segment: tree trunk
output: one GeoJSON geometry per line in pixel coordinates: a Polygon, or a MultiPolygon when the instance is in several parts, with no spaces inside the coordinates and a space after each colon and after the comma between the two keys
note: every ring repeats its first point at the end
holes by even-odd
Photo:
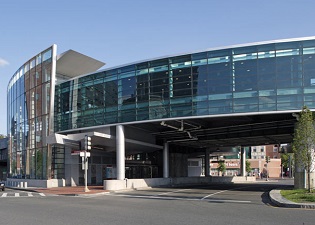
{"type": "Polygon", "coordinates": [[[308,186],[308,193],[312,192],[311,191],[311,181],[310,174],[311,176],[310,166],[308,166],[307,171],[308,186]]]}

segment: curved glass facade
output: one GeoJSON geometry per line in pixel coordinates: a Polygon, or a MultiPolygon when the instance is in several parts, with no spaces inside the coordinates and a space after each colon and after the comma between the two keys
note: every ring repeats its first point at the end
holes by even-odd
{"type": "Polygon", "coordinates": [[[9,177],[39,179],[45,179],[47,175],[47,151],[46,138],[49,133],[49,126],[51,102],[51,87],[54,63],[53,62],[53,46],[52,46],[31,59],[27,62],[14,74],[9,83],[7,93],[8,101],[8,125],[7,123],[9,142],[9,177]]]}
{"type": "Polygon", "coordinates": [[[286,42],[277,42],[265,44],[257,44],[240,47],[234,47],[182,55],[152,60],[90,74],[68,81],[56,86],[55,117],[55,132],[87,127],[137,121],[154,120],[173,118],[216,115],[255,112],[266,112],[290,110],[300,110],[304,104],[311,108],[315,108],[315,40],[297,40],[286,42]]]}
{"type": "MultiPolygon", "coordinates": [[[[159,120],[214,116],[219,115],[287,111],[298,111],[305,105],[315,110],[315,38],[304,39],[288,40],[211,50],[150,60],[100,71],[74,78],[59,84],[55,86],[58,66],[55,45],[42,52],[25,63],[12,77],[8,86],[8,109],[9,167],[8,176],[16,178],[45,179],[64,177],[65,172],[64,161],[64,148],[47,145],[46,137],[54,132],[63,132],[95,126],[102,126],[142,121],[159,120]]],[[[65,74],[60,74],[62,80],[72,77],[65,74]]],[[[63,66],[67,63],[65,59],[63,66]]]]}

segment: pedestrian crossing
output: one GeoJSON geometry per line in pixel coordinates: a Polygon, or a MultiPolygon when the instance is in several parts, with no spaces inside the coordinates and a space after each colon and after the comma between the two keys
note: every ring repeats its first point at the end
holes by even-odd
{"type": "Polygon", "coordinates": [[[5,193],[0,193],[0,198],[6,198],[11,197],[15,198],[22,197],[43,197],[47,196],[43,193],[31,192],[3,192],[5,193]]]}

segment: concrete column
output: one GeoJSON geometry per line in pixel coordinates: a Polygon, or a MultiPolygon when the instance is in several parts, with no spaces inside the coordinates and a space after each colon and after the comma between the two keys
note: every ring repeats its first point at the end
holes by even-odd
{"type": "Polygon", "coordinates": [[[116,168],[117,176],[117,180],[124,180],[125,178],[125,144],[124,127],[121,125],[117,125],[116,128],[116,162],[117,170],[116,168]]]}
{"type": "Polygon", "coordinates": [[[241,176],[245,177],[246,175],[246,152],[244,147],[241,147],[241,169],[240,167],[241,171],[241,176]]]}
{"type": "Polygon", "coordinates": [[[210,176],[210,151],[211,150],[207,149],[205,151],[205,176],[208,177],[210,176]]]}
{"type": "Polygon", "coordinates": [[[169,144],[168,142],[164,142],[163,155],[163,178],[168,178],[169,176],[169,144]]]}

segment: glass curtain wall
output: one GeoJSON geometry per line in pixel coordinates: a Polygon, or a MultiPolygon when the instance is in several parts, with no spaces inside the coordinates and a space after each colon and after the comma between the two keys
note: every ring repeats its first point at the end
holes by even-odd
{"type": "Polygon", "coordinates": [[[48,135],[48,123],[50,103],[51,84],[53,51],[53,46],[42,52],[23,65],[14,75],[11,79],[8,86],[8,126],[9,148],[9,177],[14,178],[47,179],[47,162],[47,147],[45,139],[48,135]]]}
{"type": "Polygon", "coordinates": [[[314,109],[315,103],[315,40],[265,44],[202,52],[144,62],[92,74],[60,84],[56,90],[56,96],[57,102],[55,112],[55,131],[60,131],[78,128],[126,122],[168,118],[176,118],[192,116],[200,116],[254,112],[267,112],[289,110],[300,110],[304,104],[314,109]]]}

